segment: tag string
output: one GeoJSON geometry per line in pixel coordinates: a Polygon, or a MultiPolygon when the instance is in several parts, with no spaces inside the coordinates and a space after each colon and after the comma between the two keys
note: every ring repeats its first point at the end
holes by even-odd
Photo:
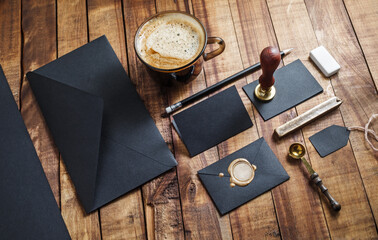
{"type": "Polygon", "coordinates": [[[373,120],[374,119],[378,117],[378,114],[373,114],[369,119],[368,123],[364,126],[366,127],[357,126],[353,126],[346,128],[349,130],[356,130],[364,132],[365,138],[365,139],[369,145],[370,145],[373,150],[377,152],[378,150],[378,148],[375,148],[371,141],[369,140],[368,135],[369,134],[370,134],[374,137],[377,142],[378,140],[378,136],[376,132],[375,134],[375,131],[371,129],[369,129],[369,126],[373,120]]]}

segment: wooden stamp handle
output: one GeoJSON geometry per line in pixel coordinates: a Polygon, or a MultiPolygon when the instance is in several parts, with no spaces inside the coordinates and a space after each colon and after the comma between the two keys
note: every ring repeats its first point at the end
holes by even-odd
{"type": "Polygon", "coordinates": [[[319,176],[316,172],[311,175],[311,180],[319,187],[321,191],[326,197],[329,201],[332,207],[335,211],[339,211],[341,209],[341,205],[334,199],[328,191],[328,190],[324,185],[319,177],[319,176]]]}
{"type": "Polygon", "coordinates": [[[279,49],[275,47],[267,47],[261,52],[260,57],[260,61],[262,70],[262,74],[259,79],[259,82],[262,89],[266,91],[270,89],[270,87],[274,85],[275,80],[273,76],[273,75],[279,64],[281,60],[281,55],[279,49]]]}

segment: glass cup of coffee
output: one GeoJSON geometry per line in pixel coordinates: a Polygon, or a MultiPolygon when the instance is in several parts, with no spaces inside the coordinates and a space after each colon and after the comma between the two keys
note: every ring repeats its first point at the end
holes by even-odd
{"type": "Polygon", "coordinates": [[[164,84],[171,84],[177,82],[187,83],[195,79],[200,73],[202,69],[203,61],[207,61],[217,56],[223,52],[225,48],[225,43],[220,37],[208,37],[206,30],[201,22],[195,17],[185,12],[173,11],[166,11],[154,15],[145,20],[138,29],[136,33],[134,45],[137,56],[148,68],[153,77],[164,84]],[[208,53],[204,53],[208,44],[218,44],[218,48],[208,53]]]}

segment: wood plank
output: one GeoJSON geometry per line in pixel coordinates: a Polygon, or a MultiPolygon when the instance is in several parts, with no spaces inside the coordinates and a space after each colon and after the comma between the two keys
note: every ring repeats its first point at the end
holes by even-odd
{"type": "Polygon", "coordinates": [[[193,14],[193,10],[191,0],[180,0],[176,1],[162,0],[157,0],[156,3],[156,8],[157,12],[167,11],[169,10],[173,10],[185,12],[192,14],[193,14]]]}
{"type": "MultiPolygon", "coordinates": [[[[184,223],[185,235],[186,239],[232,239],[230,224],[228,216],[222,217],[218,213],[205,189],[201,183],[197,175],[197,171],[211,164],[219,159],[217,148],[215,147],[193,158],[190,158],[186,149],[179,137],[176,131],[172,127],[175,156],[179,164],[177,170],[184,223]]],[[[189,96],[205,88],[206,86],[203,70],[196,80],[188,84],[175,86],[169,89],[169,103],[172,104],[189,96]]],[[[177,1],[174,3],[171,1],[156,1],[157,11],[170,10],[176,10],[185,11],[193,14],[192,3],[189,1],[177,1]]]]}
{"type": "MultiPolygon", "coordinates": [[[[337,0],[328,2],[316,1],[306,1],[307,8],[319,43],[325,46],[338,61],[342,67],[338,75],[332,77],[332,84],[338,97],[348,100],[340,107],[343,120],[346,126],[364,126],[371,115],[377,111],[378,107],[377,94],[371,77],[354,31],[342,1],[337,0]],[[324,36],[340,36],[334,39],[328,38],[324,36]],[[325,16],[327,20],[317,18],[317,16],[325,16]],[[321,33],[318,29],[322,29],[321,33]]],[[[350,142],[363,182],[369,201],[371,209],[377,223],[378,215],[378,194],[376,190],[376,183],[378,180],[378,167],[377,156],[365,141],[362,133],[358,132],[352,132],[350,136],[350,142]]],[[[352,220],[361,222],[358,229],[365,232],[366,236],[377,236],[375,232],[371,228],[374,222],[369,220],[370,214],[364,216],[360,213],[354,216],[352,220]],[[366,228],[363,230],[363,226],[371,226],[366,228]]],[[[377,124],[372,124],[376,131],[378,130],[377,124]]]]}
{"type": "MultiPolygon", "coordinates": [[[[265,1],[231,0],[229,2],[239,49],[243,67],[246,68],[259,61],[259,53],[266,47],[270,45],[277,45],[273,28],[267,6],[265,1]],[[257,38],[255,33],[259,33],[257,38]]],[[[280,236],[280,232],[272,196],[271,192],[269,191],[232,212],[230,214],[234,239],[245,239],[252,235],[259,239],[275,239],[280,236]]],[[[239,140],[241,143],[246,142],[251,142],[257,139],[262,134],[258,132],[260,128],[254,120],[253,131],[245,131],[251,137],[239,140]]],[[[248,82],[252,82],[261,75],[261,71],[245,76],[248,82]]],[[[252,111],[252,105],[242,92],[244,104],[249,111],[252,111]]],[[[243,146],[234,145],[234,151],[239,149],[243,146]]],[[[246,81],[240,80],[243,85],[247,83],[246,81]]],[[[254,112],[250,113],[254,119],[254,112]]]]}
{"type": "MultiPolygon", "coordinates": [[[[176,157],[179,163],[178,169],[185,227],[185,236],[190,239],[206,239],[211,237],[229,239],[231,238],[230,224],[227,216],[221,218],[216,209],[211,204],[211,200],[208,195],[197,176],[197,171],[211,164],[219,158],[215,147],[207,151],[208,154],[201,154],[187,162],[188,154],[186,149],[173,127],[172,128],[174,132],[173,139],[176,153],[176,157]],[[195,211],[193,208],[200,209],[195,211]]],[[[176,86],[169,93],[170,105],[201,90],[206,87],[204,74],[203,70],[194,82],[188,84],[176,86]]],[[[193,7],[191,1],[178,1],[174,4],[170,1],[165,1],[165,8],[162,10],[178,10],[187,12],[193,14],[193,7]]],[[[157,7],[159,11],[159,3],[157,2],[157,7]]]]}
{"type": "MultiPolygon", "coordinates": [[[[97,211],[87,215],[81,205],[76,194],[75,188],[63,162],[62,157],[60,160],[60,181],[61,203],[61,212],[69,232],[72,239],[101,239],[99,220],[97,211]]],[[[59,57],[87,43],[87,25],[86,4],[85,0],[66,1],[62,0],[57,1],[58,51],[58,57],[59,57]]]]}
{"type": "MultiPolygon", "coordinates": [[[[325,159],[321,159],[308,140],[308,137],[317,132],[332,124],[343,125],[342,117],[339,111],[335,111],[315,123],[303,128],[303,133],[308,151],[308,155],[314,167],[323,179],[324,183],[330,190],[332,194],[342,205],[342,209],[337,215],[330,209],[327,200],[321,195],[323,207],[331,237],[334,238],[369,238],[374,236],[375,228],[370,209],[364,190],[357,166],[350,146],[346,147],[334,154],[330,155],[325,159]],[[346,189],[353,189],[353,194],[345,194],[351,190],[346,189]],[[350,216],[354,216],[352,220],[350,216]]],[[[296,1],[268,1],[270,11],[278,42],[281,48],[293,47],[299,50],[290,55],[290,59],[285,57],[284,62],[288,63],[294,58],[300,58],[322,86],[326,89],[329,83],[328,79],[322,77],[318,70],[307,60],[309,51],[318,46],[317,39],[307,12],[306,6],[302,0],[296,1]]],[[[296,108],[298,115],[329,98],[325,92],[307,101],[296,108]]],[[[323,16],[319,20],[324,22],[324,17],[330,10],[330,6],[317,6],[308,12],[319,10],[323,11],[316,16],[323,16]]],[[[340,39],[348,36],[343,32],[337,35],[340,39]]],[[[329,34],[325,36],[331,36],[334,34],[329,34]]],[[[313,192],[316,188],[313,185],[313,192]]],[[[333,37],[331,41],[336,41],[333,37]]]]}
{"type": "MultiPolygon", "coordinates": [[[[186,149],[172,125],[171,127],[173,132],[173,143],[175,152],[175,156],[179,164],[177,168],[181,194],[181,201],[185,226],[185,237],[189,239],[205,239],[213,236],[222,237],[226,239],[230,238],[231,234],[229,230],[229,222],[227,218],[221,219],[217,211],[214,207],[204,206],[204,203],[209,203],[210,199],[206,191],[201,184],[197,176],[197,171],[208,165],[203,163],[206,158],[206,154],[199,158],[195,157],[183,164],[183,161],[188,160],[188,154],[186,149]],[[193,208],[202,209],[202,211],[193,211],[193,208]],[[186,184],[190,181],[190,185],[186,184]],[[185,177],[182,173],[186,175],[185,177]]],[[[168,89],[168,94],[169,104],[172,104],[193,94],[201,90],[206,87],[205,77],[202,71],[196,80],[188,84],[176,86],[168,89]]],[[[156,1],[157,12],[172,10],[184,11],[193,14],[193,9],[191,1],[156,1]]],[[[210,152],[211,156],[218,156],[216,148],[213,148],[210,152]]]]}
{"type": "Polygon", "coordinates": [[[106,36],[119,59],[122,64],[127,72],[127,57],[125,35],[125,30],[123,21],[122,4],[122,0],[117,0],[113,1],[107,0],[102,1],[100,0],[90,0],[87,2],[88,12],[88,18],[89,40],[92,41],[97,38],[103,35],[107,35],[106,36]]]}
{"type": "Polygon", "coordinates": [[[86,4],[85,0],[76,0],[68,2],[63,0],[57,0],[57,23],[58,31],[57,35],[58,41],[58,58],[74,50],[88,42],[87,35],[87,17],[86,4]]]}
{"type": "MultiPolygon", "coordinates": [[[[255,109],[253,108],[256,119],[256,127],[259,131],[260,135],[264,137],[290,176],[291,180],[271,190],[280,228],[280,231],[274,225],[274,220],[275,214],[269,210],[268,216],[264,216],[264,210],[270,208],[269,204],[261,202],[256,206],[265,206],[266,209],[257,210],[256,215],[260,218],[261,224],[270,223],[266,229],[261,226],[253,226],[255,224],[249,224],[254,228],[259,229],[260,234],[264,234],[264,238],[282,237],[288,239],[311,239],[320,238],[325,239],[329,237],[326,222],[322,212],[322,208],[317,193],[313,192],[302,172],[298,170],[298,165],[287,161],[287,150],[290,144],[284,141],[279,142],[272,137],[273,129],[285,122],[291,117],[296,115],[295,110],[292,109],[266,122],[265,123],[261,117],[255,109]]],[[[277,46],[267,7],[265,1],[230,1],[241,57],[244,67],[247,67],[259,61],[259,55],[262,49],[270,45],[277,46]]],[[[289,136],[286,140],[292,142],[296,141],[303,142],[302,136],[298,133],[289,136]]],[[[247,77],[247,81],[251,82],[257,79],[261,73],[260,71],[247,77]]],[[[240,231],[249,232],[244,229],[240,229],[240,231]]],[[[267,195],[263,197],[269,199],[267,195]]]]}
{"type": "MultiPolygon", "coordinates": [[[[143,206],[142,198],[140,189],[136,189],[100,209],[100,213],[102,236],[103,239],[145,239],[145,228],[143,206]]],[[[127,57],[124,22],[122,10],[122,1],[120,0],[115,1],[111,0],[104,1],[100,0],[87,0],[88,14],[89,41],[91,41],[105,34],[106,36],[126,71],[127,71],[127,57]]]]}
{"type": "MultiPolygon", "coordinates": [[[[306,219],[306,217],[303,217],[295,224],[290,219],[286,219],[287,209],[286,207],[288,205],[286,201],[279,201],[282,199],[290,199],[291,195],[295,199],[294,195],[304,195],[302,194],[286,194],[287,189],[292,191],[298,188],[298,186],[292,186],[287,183],[285,183],[272,191],[276,202],[278,214],[281,214],[281,219],[280,223],[284,226],[286,231],[291,228],[292,230],[292,225],[296,226],[296,232],[292,231],[293,230],[287,232],[296,234],[302,237],[311,237],[314,232],[315,232],[317,236],[327,236],[327,232],[325,223],[324,219],[320,218],[318,223],[310,219],[309,222],[309,226],[312,226],[312,234],[308,233],[309,229],[300,226],[306,219]],[[284,221],[286,220],[290,220],[290,224],[285,224],[284,221]],[[285,206],[279,205],[281,204],[285,205],[285,206]]],[[[227,30],[223,34],[228,37],[229,40],[224,39],[230,51],[229,55],[219,63],[221,69],[223,70],[225,66],[230,67],[225,70],[234,71],[240,70],[242,66],[241,61],[234,57],[233,57],[237,51],[238,47],[234,40],[235,36],[233,36],[231,28],[227,28],[226,24],[214,28],[221,32],[226,28],[227,30]],[[231,61],[227,62],[229,58],[231,61]]],[[[263,125],[260,118],[257,124],[257,128],[262,129],[262,134],[271,146],[275,146],[276,143],[272,142],[271,133],[266,131],[270,126],[263,125]]],[[[227,11],[220,12],[222,8],[218,7],[222,4],[218,0],[216,3],[216,13],[215,13],[212,21],[214,22],[216,18],[220,18],[225,22],[229,22],[225,19],[227,19],[227,11]]],[[[236,150],[241,147],[236,147],[229,152],[226,150],[231,147],[226,145],[233,140],[230,140],[220,145],[219,150],[222,157],[227,154],[233,152],[232,150],[236,150]]],[[[269,237],[269,230],[272,235],[277,235],[278,233],[277,228],[273,227],[274,226],[274,222],[271,217],[270,221],[273,225],[264,230],[259,230],[260,234],[268,232],[269,237]]],[[[318,212],[321,212],[321,208],[320,204],[317,200],[316,195],[310,192],[308,198],[313,205],[317,206],[318,212]]],[[[301,208],[299,203],[296,203],[293,208],[293,214],[297,216],[303,213],[302,204],[301,208]]],[[[279,160],[286,159],[287,148],[285,146],[285,150],[278,151],[274,148],[276,154],[281,159],[279,160]]],[[[217,79],[216,75],[219,71],[214,71],[208,70],[205,65],[206,75],[211,74],[212,79],[217,79]]],[[[243,234],[247,234],[244,236],[242,235],[241,238],[245,238],[249,236],[250,233],[241,230],[236,233],[243,234]]],[[[246,104],[250,104],[243,93],[243,99],[246,104]]],[[[288,171],[291,176],[299,175],[292,171],[288,171]]],[[[221,79],[225,77],[231,73],[226,73],[225,75],[217,78],[221,79]]],[[[283,232],[283,237],[291,236],[287,233],[283,232]]],[[[244,218],[240,219],[243,220],[248,219],[248,215],[244,215],[244,218]]],[[[203,16],[209,16],[208,10],[203,16]]],[[[287,164],[283,163],[286,169],[288,168],[287,164]]],[[[306,188],[304,183],[301,187],[306,188]]],[[[240,221],[235,224],[236,228],[240,221]]],[[[250,109],[251,104],[246,108],[250,109]]],[[[269,196],[263,196],[268,199],[269,199],[269,196]]],[[[233,221],[232,214],[231,216],[231,222],[233,221]]],[[[209,9],[213,9],[210,4],[209,9]]],[[[251,65],[257,61],[248,64],[251,65]]],[[[313,211],[307,210],[309,213],[313,211]]],[[[234,223],[232,228],[234,231],[234,223]]],[[[254,204],[251,201],[250,205],[254,204]]],[[[242,140],[239,144],[243,143],[242,140]]],[[[243,135],[243,133],[238,135],[243,135]]],[[[195,11],[197,13],[196,8],[195,11]]]]}
{"type": "Polygon", "coordinates": [[[377,47],[378,27],[378,11],[377,4],[378,4],[376,0],[371,0],[357,1],[345,0],[344,2],[355,32],[358,38],[358,41],[362,49],[365,58],[368,64],[368,67],[375,83],[375,88],[378,89],[378,51],[377,47]]]}
{"type": "MultiPolygon", "coordinates": [[[[124,1],[124,13],[125,17],[127,45],[130,71],[130,77],[135,84],[138,92],[145,104],[163,137],[172,150],[172,135],[170,127],[169,119],[162,119],[160,116],[164,106],[168,104],[166,89],[150,77],[142,63],[137,58],[134,49],[134,39],[135,33],[139,25],[148,17],[156,13],[155,1],[124,1]]],[[[147,237],[150,239],[183,239],[183,226],[176,171],[176,168],[149,182],[142,187],[147,231],[147,237]]]]}
{"type": "MultiPolygon", "coordinates": [[[[253,21],[260,20],[259,25],[266,26],[271,32],[268,31],[267,35],[260,36],[260,41],[271,41],[268,34],[272,32],[269,15],[264,19],[263,14],[267,12],[267,8],[259,5],[251,6],[253,3],[245,1],[229,1],[230,9],[228,9],[227,2],[220,2],[216,2],[218,12],[213,15],[207,13],[209,23],[217,20],[214,19],[221,17],[222,21],[232,23],[229,25],[222,24],[211,28],[212,34],[221,36],[225,41],[227,47],[222,60],[215,59],[213,63],[207,64],[219,64],[215,67],[217,73],[221,73],[225,70],[231,71],[217,78],[220,80],[258,61],[259,60],[244,65],[240,57],[240,52],[237,51],[240,46],[249,42],[246,38],[250,38],[249,32],[243,32],[243,30],[248,30],[254,31],[253,21]],[[259,15],[250,14],[251,11],[258,11],[259,15]],[[238,43],[236,37],[243,38],[238,43]],[[218,6],[222,4],[223,10],[218,6]],[[232,64],[237,64],[237,66],[232,66],[232,64]],[[243,22],[243,29],[241,24],[243,22]]],[[[232,231],[234,239],[247,239],[253,234],[257,239],[268,238],[275,238],[279,236],[279,231],[277,222],[271,193],[267,192],[256,199],[247,203],[230,213],[230,219],[232,227],[232,231]]],[[[252,142],[258,139],[259,135],[257,131],[256,123],[254,121],[254,127],[243,132],[219,145],[218,148],[220,158],[224,157],[252,142]]],[[[252,108],[252,104],[241,89],[242,86],[246,84],[246,79],[237,81],[236,85],[244,103],[252,119],[254,119],[252,108]]],[[[212,77],[214,73],[209,73],[205,65],[207,79],[212,77]]],[[[253,55],[258,56],[258,51],[253,55]]],[[[209,5],[208,9],[212,9],[209,5]]]]}
{"type": "Polygon", "coordinates": [[[0,63],[2,66],[3,70],[16,102],[19,107],[20,90],[21,82],[21,0],[17,0],[15,1],[1,1],[0,4],[0,63]]]}
{"type": "Polygon", "coordinates": [[[46,64],[55,59],[57,55],[56,42],[56,9],[55,0],[28,1],[24,0],[22,3],[22,28],[24,40],[22,65],[23,79],[21,90],[21,113],[34,145],[57,203],[60,207],[59,174],[59,156],[58,151],[53,142],[52,137],[48,129],[38,105],[35,99],[29,84],[25,76],[28,71],[32,71],[46,64]]]}

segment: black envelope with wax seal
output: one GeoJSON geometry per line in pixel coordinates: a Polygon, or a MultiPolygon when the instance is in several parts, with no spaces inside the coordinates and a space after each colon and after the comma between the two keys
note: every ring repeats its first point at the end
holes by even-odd
{"type": "Polygon", "coordinates": [[[79,198],[86,212],[89,213],[165,172],[177,165],[177,163],[154,123],[133,85],[105,36],[103,36],[26,75],[34,94],[74,184],[79,198]]]}
{"type": "Polygon", "coordinates": [[[191,157],[192,157],[208,149],[253,126],[253,124],[246,110],[235,86],[233,86],[225,90],[173,116],[173,121],[172,123],[188,150],[191,157]]]}
{"type": "Polygon", "coordinates": [[[63,239],[70,239],[70,237],[49,184],[35,150],[29,135],[2,70],[0,65],[0,171],[0,238],[3,239],[63,239]]]}
{"type": "Polygon", "coordinates": [[[256,141],[239,150],[203,169],[197,172],[207,191],[215,204],[221,215],[223,215],[266,192],[278,185],[288,180],[289,176],[279,161],[266,142],[264,138],[261,138],[256,141]]]}

